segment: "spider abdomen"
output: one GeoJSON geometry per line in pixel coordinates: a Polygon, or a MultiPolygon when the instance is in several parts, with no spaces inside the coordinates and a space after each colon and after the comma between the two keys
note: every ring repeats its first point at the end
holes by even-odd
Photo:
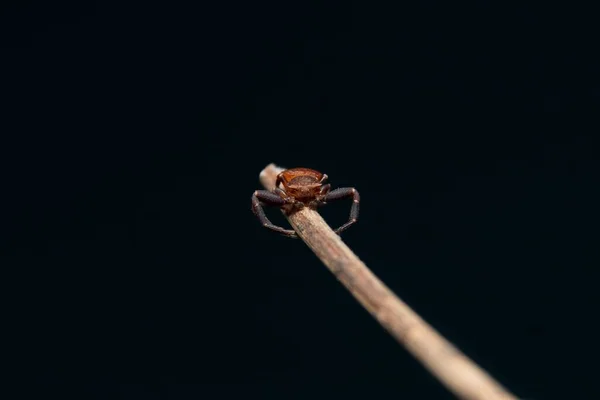
{"type": "Polygon", "coordinates": [[[303,186],[307,185],[316,184],[320,182],[316,179],[316,177],[309,175],[303,175],[301,176],[297,176],[291,179],[288,184],[290,186],[303,186]]]}

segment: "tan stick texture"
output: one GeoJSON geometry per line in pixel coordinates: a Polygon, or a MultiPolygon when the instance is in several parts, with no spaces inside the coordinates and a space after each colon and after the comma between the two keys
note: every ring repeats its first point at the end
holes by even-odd
{"type": "MultiPolygon", "coordinates": [[[[499,400],[518,399],[442,336],[401,300],[382,282],[366,266],[328,225],[317,212],[307,207],[286,217],[299,236],[336,277],[384,328],[445,386],[460,399],[477,400],[499,400]]],[[[266,189],[270,190],[274,188],[276,176],[282,169],[271,163],[260,174],[260,181],[266,189]]]]}

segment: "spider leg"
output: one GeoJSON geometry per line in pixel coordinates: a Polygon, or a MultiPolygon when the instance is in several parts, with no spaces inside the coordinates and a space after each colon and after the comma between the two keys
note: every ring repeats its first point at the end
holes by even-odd
{"type": "Polygon", "coordinates": [[[252,210],[264,227],[289,237],[296,237],[297,235],[295,231],[286,229],[275,225],[267,218],[262,205],[281,207],[290,203],[288,199],[284,198],[277,194],[264,190],[258,190],[253,193],[252,200],[252,210]]]}
{"type": "Polygon", "coordinates": [[[322,206],[326,204],[324,200],[325,196],[329,193],[331,185],[329,184],[324,184],[326,185],[322,185],[316,198],[309,203],[309,207],[315,209],[322,206]]]}
{"type": "Polygon", "coordinates": [[[359,208],[360,198],[358,191],[354,188],[339,188],[329,192],[324,196],[323,201],[327,202],[344,198],[351,197],[353,198],[353,202],[351,207],[349,220],[344,224],[334,231],[338,234],[345,230],[357,221],[359,212],[359,208]]]}

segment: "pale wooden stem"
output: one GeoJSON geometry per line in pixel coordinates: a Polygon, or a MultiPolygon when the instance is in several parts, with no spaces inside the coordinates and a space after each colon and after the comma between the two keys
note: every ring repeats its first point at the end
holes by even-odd
{"type": "MultiPolygon", "coordinates": [[[[476,364],[442,336],[401,300],[382,282],[370,270],[326,223],[317,211],[305,208],[286,217],[299,236],[335,276],[352,294],[366,310],[402,345],[445,386],[460,399],[477,400],[502,400],[517,399],[476,364]]],[[[260,181],[269,191],[274,188],[276,176],[282,169],[270,163],[260,174],[260,181]]]]}

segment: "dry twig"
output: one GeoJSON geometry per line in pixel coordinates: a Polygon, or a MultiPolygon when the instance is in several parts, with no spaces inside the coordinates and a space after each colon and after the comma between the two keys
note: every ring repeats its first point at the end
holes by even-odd
{"type": "MultiPolygon", "coordinates": [[[[286,217],[299,236],[313,251],[337,278],[384,328],[439,380],[444,385],[460,399],[477,400],[502,400],[517,399],[476,364],[442,336],[401,300],[383,283],[368,268],[327,224],[317,212],[307,207],[286,217]]],[[[276,176],[282,169],[270,163],[260,174],[260,180],[264,187],[270,190],[274,188],[276,176]]]]}

